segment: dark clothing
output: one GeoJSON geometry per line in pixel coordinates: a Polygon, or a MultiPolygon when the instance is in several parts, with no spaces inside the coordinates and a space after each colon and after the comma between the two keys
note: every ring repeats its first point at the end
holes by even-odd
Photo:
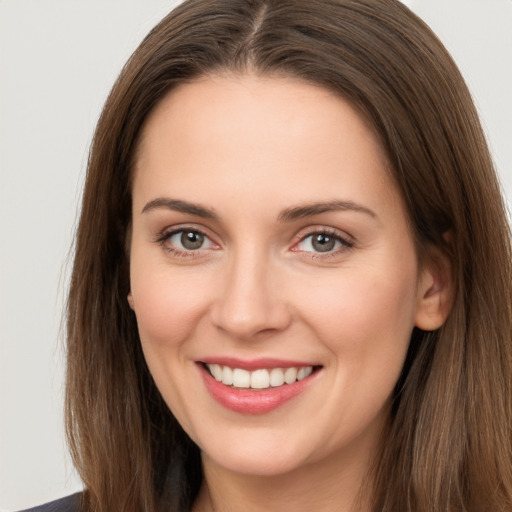
{"type": "Polygon", "coordinates": [[[80,498],[82,493],[77,493],[72,495],[53,501],[49,503],[25,510],[19,512],[78,512],[79,510],[78,505],[79,507],[80,498]]]}

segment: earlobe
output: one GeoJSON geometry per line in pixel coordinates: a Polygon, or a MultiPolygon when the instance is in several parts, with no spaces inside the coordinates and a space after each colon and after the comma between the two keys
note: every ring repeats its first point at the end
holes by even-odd
{"type": "Polygon", "coordinates": [[[133,297],[131,291],[128,294],[127,298],[129,305],[132,310],[134,310],[134,306],[133,297]]]}
{"type": "Polygon", "coordinates": [[[426,331],[431,331],[440,328],[446,320],[452,307],[454,286],[453,281],[452,266],[448,256],[439,250],[430,259],[423,269],[420,276],[418,289],[415,319],[415,326],[426,331]]]}

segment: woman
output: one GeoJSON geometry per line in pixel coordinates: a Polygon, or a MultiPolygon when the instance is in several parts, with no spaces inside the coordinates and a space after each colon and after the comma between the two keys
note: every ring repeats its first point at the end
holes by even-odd
{"type": "Polygon", "coordinates": [[[68,338],[67,425],[72,455],[87,490],[65,506],[94,511],[215,510],[500,511],[512,508],[511,446],[510,235],[497,181],[475,110],[464,82],[446,51],[428,28],[400,3],[391,0],[331,1],[194,1],[184,2],[152,30],[124,68],[107,101],[96,132],[90,156],[69,299],[68,338]]]}

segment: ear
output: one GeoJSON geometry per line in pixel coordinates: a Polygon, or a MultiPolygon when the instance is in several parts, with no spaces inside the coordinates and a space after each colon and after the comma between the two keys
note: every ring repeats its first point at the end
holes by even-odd
{"type": "Polygon", "coordinates": [[[131,291],[128,294],[127,298],[129,305],[132,310],[134,310],[134,304],[133,297],[131,291]]]}
{"type": "Polygon", "coordinates": [[[435,248],[430,251],[419,277],[417,301],[415,319],[415,326],[426,331],[431,331],[437,329],[443,325],[447,318],[452,306],[454,290],[454,284],[452,264],[448,255],[439,248],[435,248]]]}

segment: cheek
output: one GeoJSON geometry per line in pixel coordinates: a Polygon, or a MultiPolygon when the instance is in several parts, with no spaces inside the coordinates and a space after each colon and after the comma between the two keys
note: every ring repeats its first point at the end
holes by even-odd
{"type": "Polygon", "coordinates": [[[314,287],[309,287],[312,292],[307,295],[301,308],[308,323],[327,347],[342,364],[350,361],[351,373],[373,371],[378,373],[389,370],[395,373],[400,370],[414,324],[414,319],[416,296],[416,278],[415,267],[411,265],[410,270],[402,269],[395,272],[371,269],[351,273],[329,283],[319,283],[314,287]]]}
{"type": "Polygon", "coordinates": [[[169,408],[188,432],[193,432],[188,412],[188,390],[192,384],[188,379],[196,372],[183,372],[185,368],[193,369],[190,354],[193,349],[187,341],[194,338],[194,334],[199,322],[199,318],[204,310],[203,299],[205,295],[198,291],[199,282],[192,278],[179,280],[165,265],[159,270],[158,265],[146,265],[141,269],[132,262],[133,267],[131,284],[140,339],[145,358],[156,385],[169,408]]]}
{"type": "Polygon", "coordinates": [[[160,270],[156,264],[151,271],[143,270],[139,273],[137,268],[134,264],[131,279],[131,285],[139,331],[143,345],[150,344],[162,348],[180,345],[182,341],[186,339],[197,325],[199,317],[206,307],[206,295],[202,285],[204,281],[197,272],[179,278],[165,266],[160,270]]]}

